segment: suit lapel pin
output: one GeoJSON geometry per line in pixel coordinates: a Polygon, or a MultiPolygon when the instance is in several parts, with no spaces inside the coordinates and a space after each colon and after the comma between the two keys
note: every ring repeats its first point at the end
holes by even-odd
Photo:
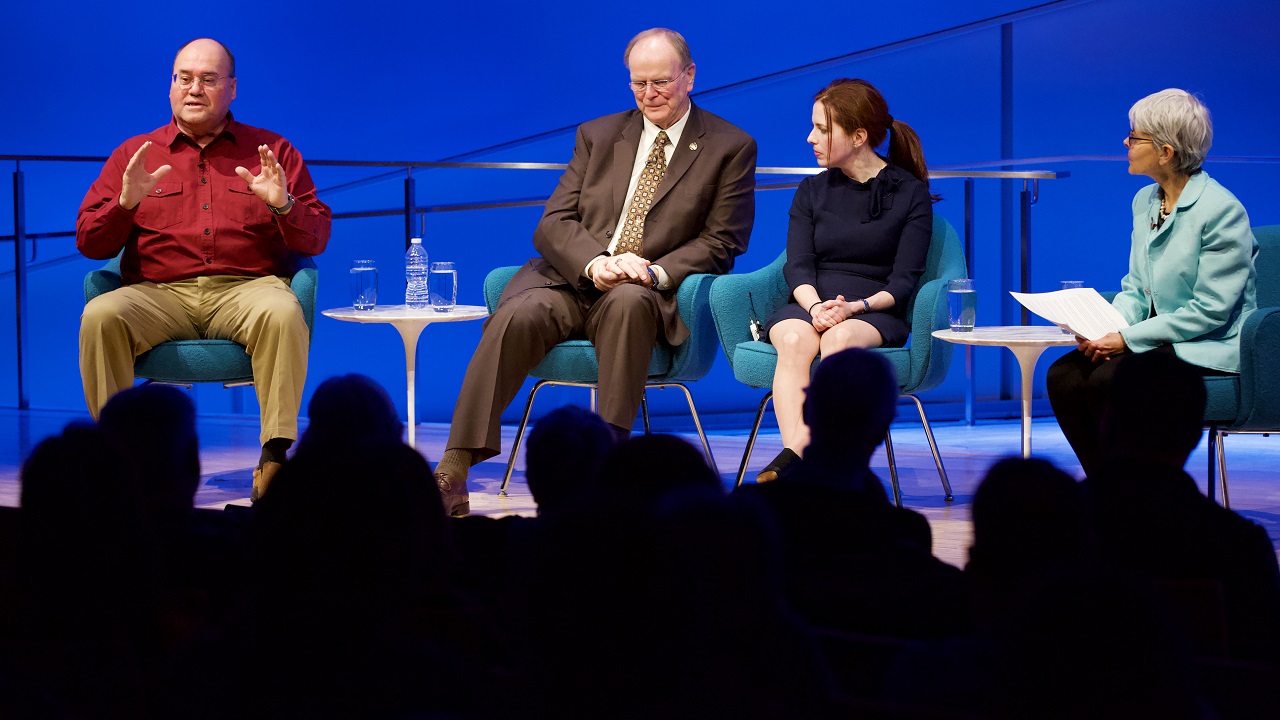
{"type": "Polygon", "coordinates": [[[692,142],[688,144],[688,149],[692,151],[696,151],[698,149],[698,145],[697,142],[692,142]]]}

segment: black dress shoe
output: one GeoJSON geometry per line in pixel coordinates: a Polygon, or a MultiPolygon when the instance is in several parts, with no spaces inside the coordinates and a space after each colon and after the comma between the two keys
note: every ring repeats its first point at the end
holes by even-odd
{"type": "Polygon", "coordinates": [[[800,457],[795,452],[788,448],[784,448],[757,476],[757,482],[768,482],[776,480],[789,465],[800,457]]]}
{"type": "Polygon", "coordinates": [[[451,517],[462,517],[468,515],[470,510],[469,499],[469,494],[464,480],[455,477],[447,473],[435,472],[434,477],[440,491],[446,514],[451,517]]]}

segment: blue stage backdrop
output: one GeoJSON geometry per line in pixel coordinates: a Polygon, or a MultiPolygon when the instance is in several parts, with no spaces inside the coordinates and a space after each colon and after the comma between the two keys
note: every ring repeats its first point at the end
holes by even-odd
{"type": "MultiPolygon", "coordinates": [[[[1255,225],[1280,222],[1274,201],[1280,136],[1271,129],[1279,107],[1280,58],[1273,50],[1280,14],[1271,0],[1207,3],[1190,0],[1090,0],[1054,2],[911,0],[889,3],[795,5],[736,1],[686,3],[665,14],[578,0],[556,3],[273,3],[231,1],[214,6],[144,11],[56,2],[10,4],[0,22],[0,154],[105,156],[125,138],[166,123],[171,56],[189,38],[212,35],[229,45],[237,57],[237,119],[282,133],[310,159],[524,161],[567,162],[576,123],[632,105],[620,54],[632,33],[659,22],[685,33],[698,66],[694,101],[740,125],[758,138],[761,166],[812,166],[807,136],[812,94],[834,77],[865,77],[884,91],[894,116],[916,127],[934,169],[1009,159],[1045,158],[1020,168],[1066,171],[1071,177],[1041,182],[1033,217],[1032,290],[1049,290],[1068,277],[1102,289],[1117,288],[1127,257],[1130,199],[1147,180],[1127,175],[1123,146],[1129,105],[1150,92],[1177,86],[1199,93],[1214,113],[1216,135],[1206,168],[1242,199],[1255,225]]],[[[76,350],[82,277],[99,263],[79,257],[69,237],[32,242],[28,295],[27,394],[34,408],[83,409],[76,350]]],[[[482,277],[494,266],[524,262],[540,207],[426,213],[421,225],[431,257],[458,263],[461,303],[480,305],[482,277]]],[[[1018,287],[1016,184],[978,180],[971,273],[979,284],[981,325],[1019,322],[1007,291],[1018,287]]],[[[328,250],[320,258],[320,309],[348,304],[347,269],[355,258],[373,258],[382,270],[381,301],[402,302],[404,221],[398,217],[336,220],[328,250]]],[[[317,317],[307,389],[335,373],[364,372],[384,384],[405,410],[403,356],[399,337],[388,327],[359,326],[317,317]]],[[[428,206],[547,197],[558,171],[434,170],[415,171],[417,203],[428,206]]],[[[480,323],[429,327],[419,349],[419,419],[447,422],[480,323]]],[[[72,230],[77,206],[101,164],[23,161],[28,233],[72,230]]],[[[404,170],[355,186],[378,170],[312,168],[323,197],[337,213],[402,207],[404,170]]],[[[17,405],[14,252],[0,242],[0,407],[17,405]]],[[[783,249],[791,190],[759,191],[756,229],[739,271],[764,266],[783,249]]],[[[723,360],[693,389],[701,409],[734,423],[755,407],[761,394],[736,384],[723,360]]],[[[982,402],[1016,397],[1017,372],[998,350],[978,351],[977,394],[982,402]]],[[[258,413],[252,392],[208,387],[193,391],[202,414],[258,413]]],[[[933,188],[945,197],[935,208],[960,229],[964,219],[962,182],[940,179],[933,188]]],[[[963,396],[963,363],[956,363],[946,384],[926,397],[945,416],[963,396]]],[[[13,161],[0,164],[0,236],[13,233],[13,161]]],[[[654,393],[653,410],[674,418],[684,411],[682,398],[654,393]]],[[[585,400],[585,391],[563,390],[540,407],[585,400]]]]}

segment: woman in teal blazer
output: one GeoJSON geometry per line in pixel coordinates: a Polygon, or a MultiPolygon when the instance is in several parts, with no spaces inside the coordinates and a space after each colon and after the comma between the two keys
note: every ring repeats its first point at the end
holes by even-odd
{"type": "Polygon", "coordinates": [[[1150,176],[1156,183],[1139,190],[1133,201],[1133,225],[1129,269],[1112,304],[1131,325],[1092,342],[1079,337],[1079,347],[1052,364],[1047,377],[1049,397],[1060,426],[1087,474],[1099,469],[1098,428],[1116,365],[1128,354],[1152,351],[1173,353],[1207,374],[1232,374],[1239,370],[1239,332],[1245,316],[1256,307],[1254,259],[1257,247],[1242,203],[1200,168],[1213,139],[1209,110],[1188,92],[1171,88],[1141,99],[1129,111],[1131,130],[1126,140],[1130,174],[1150,176]]]}

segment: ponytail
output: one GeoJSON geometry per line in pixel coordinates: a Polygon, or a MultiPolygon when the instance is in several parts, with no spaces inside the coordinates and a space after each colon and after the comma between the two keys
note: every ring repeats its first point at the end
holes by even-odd
{"type": "Polygon", "coordinates": [[[928,172],[921,144],[918,136],[910,126],[899,120],[891,119],[888,152],[890,162],[897,166],[902,168],[923,182],[928,184],[928,172]]]}

